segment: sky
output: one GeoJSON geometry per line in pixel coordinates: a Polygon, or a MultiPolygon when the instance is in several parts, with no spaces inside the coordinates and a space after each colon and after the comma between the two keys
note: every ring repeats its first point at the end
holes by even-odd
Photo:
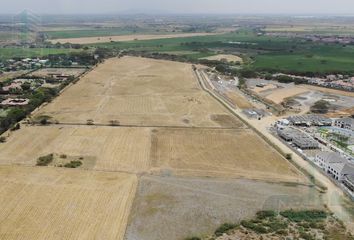
{"type": "Polygon", "coordinates": [[[113,13],[136,12],[149,14],[162,13],[172,14],[175,13],[182,13],[191,14],[195,13],[210,14],[218,14],[222,13],[227,14],[321,14],[354,15],[354,0],[3,0],[1,4],[0,13],[10,13],[8,14],[18,13],[25,9],[27,9],[39,14],[68,14],[79,13],[83,14],[94,13],[113,13]]]}

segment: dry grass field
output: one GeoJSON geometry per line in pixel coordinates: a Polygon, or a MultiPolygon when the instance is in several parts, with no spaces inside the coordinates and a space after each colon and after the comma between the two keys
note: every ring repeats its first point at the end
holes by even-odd
{"type": "Polygon", "coordinates": [[[42,68],[44,69],[40,69],[29,74],[29,76],[43,77],[47,77],[53,75],[53,74],[58,75],[63,75],[78,76],[86,71],[88,69],[82,68],[42,68]]]}
{"type": "MultiPolygon", "coordinates": [[[[95,123],[106,124],[113,120],[119,121],[123,125],[156,126],[192,126],[215,127],[220,126],[231,127],[211,120],[213,115],[223,115],[233,118],[224,107],[199,88],[190,64],[131,57],[125,57],[120,59],[115,58],[108,60],[88,74],[75,85],[71,87],[51,103],[42,109],[38,114],[50,115],[61,123],[85,123],[91,118],[95,123]]],[[[238,126],[243,125],[239,122],[238,126]]]]}
{"type": "Polygon", "coordinates": [[[141,35],[143,34],[137,35],[123,35],[113,36],[91,37],[74,38],[54,39],[49,41],[54,44],[59,43],[63,44],[67,43],[76,44],[87,44],[102,43],[114,41],[121,42],[139,40],[148,40],[161,39],[178,38],[187,37],[202,36],[206,36],[219,34],[221,33],[179,33],[175,34],[163,34],[157,35],[149,34],[141,35]]]}
{"type": "Polygon", "coordinates": [[[32,168],[13,166],[0,166],[0,239],[4,240],[21,239],[31,240],[46,239],[60,240],[65,239],[94,239],[123,240],[124,235],[137,184],[137,176],[119,173],[107,173],[90,171],[67,170],[51,168],[32,168]]]}
{"type": "Polygon", "coordinates": [[[281,156],[254,133],[250,130],[246,130],[242,129],[234,130],[189,129],[185,130],[177,129],[157,129],[152,136],[152,142],[151,157],[152,165],[158,171],[170,170],[180,175],[224,177],[242,177],[250,179],[264,179],[278,181],[303,182],[304,178],[295,168],[281,157],[281,156]]]}
{"type": "Polygon", "coordinates": [[[242,63],[243,61],[244,60],[240,57],[235,55],[224,54],[221,54],[217,55],[204,58],[201,59],[212,60],[214,60],[218,61],[225,60],[228,62],[238,62],[242,63]]]}
{"type": "Polygon", "coordinates": [[[226,180],[206,178],[184,178],[149,176],[143,176],[140,181],[130,217],[126,235],[126,240],[155,240],[160,239],[179,240],[188,237],[204,235],[212,233],[218,227],[225,222],[237,223],[245,219],[252,218],[258,210],[304,209],[323,208],[323,202],[320,194],[315,188],[293,184],[279,184],[248,180],[226,180]]]}
{"type": "Polygon", "coordinates": [[[225,94],[228,99],[239,108],[242,109],[246,109],[253,108],[253,106],[247,98],[240,94],[234,91],[228,91],[230,92],[226,92],[225,94]]]}
{"type": "Polygon", "coordinates": [[[19,131],[15,132],[8,138],[6,143],[0,145],[0,163],[5,164],[22,164],[35,166],[37,158],[51,153],[58,154],[64,154],[70,157],[84,157],[83,162],[90,161],[87,165],[92,166],[93,170],[125,171],[135,173],[149,170],[150,134],[150,129],[124,128],[94,127],[72,127],[68,126],[64,127],[58,127],[24,127],[19,131]]]}

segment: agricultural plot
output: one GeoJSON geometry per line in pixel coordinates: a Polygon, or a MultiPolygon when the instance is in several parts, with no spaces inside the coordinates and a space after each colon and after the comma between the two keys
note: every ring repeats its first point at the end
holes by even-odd
{"type": "Polygon", "coordinates": [[[188,130],[176,129],[157,129],[152,136],[151,160],[153,166],[157,172],[171,171],[179,175],[201,176],[222,177],[242,177],[250,179],[264,179],[278,181],[300,182],[304,181],[304,177],[290,164],[281,157],[281,156],[254,133],[250,130],[239,129],[235,130],[187,129],[188,130]]]}
{"type": "Polygon", "coordinates": [[[241,127],[242,123],[228,113],[225,108],[200,89],[191,67],[192,66],[188,64],[129,57],[125,57],[121,59],[111,59],[94,70],[52,102],[41,110],[38,114],[49,115],[61,123],[86,123],[90,118],[94,123],[107,124],[111,121],[116,121],[123,125],[156,126],[181,126],[226,127],[241,127]],[[213,121],[213,115],[220,115],[226,118],[233,118],[232,124],[213,121]]]}
{"type": "Polygon", "coordinates": [[[176,33],[174,34],[141,34],[137,35],[137,34],[128,35],[108,36],[86,37],[73,38],[53,39],[49,41],[53,43],[54,44],[59,43],[63,44],[67,43],[76,44],[90,44],[99,43],[120,42],[132,41],[143,40],[166,39],[177,38],[187,37],[204,36],[217,35],[217,33],[176,33]]]}
{"type": "MultiPolygon", "coordinates": [[[[0,206],[0,239],[119,239],[137,240],[164,239],[182,239],[189,233],[208,233],[225,221],[236,222],[246,217],[252,217],[256,211],[264,209],[320,207],[321,203],[320,194],[313,188],[307,186],[307,179],[271,147],[233,115],[221,104],[201,89],[190,64],[131,57],[107,60],[64,91],[60,96],[36,112],[34,117],[41,115],[51,116],[59,124],[46,126],[31,126],[21,123],[21,129],[7,133],[6,142],[0,144],[0,202],[5,203],[0,206]],[[72,159],[80,159],[83,163],[77,170],[65,169],[57,165],[72,159]],[[46,167],[35,167],[38,158],[54,153],[50,164],[46,167]],[[139,179],[138,193],[133,201],[139,179]]],[[[235,94],[233,100],[241,106],[247,107],[247,100],[235,94]]],[[[45,68],[40,74],[50,74],[45,68]]]]}
{"type": "Polygon", "coordinates": [[[31,168],[15,166],[0,166],[0,173],[0,218],[1,223],[0,232],[0,238],[4,240],[13,239],[26,239],[30,240],[43,239],[92,239],[123,240],[124,235],[137,184],[137,176],[119,173],[107,173],[91,171],[68,170],[49,168],[31,168]]]}
{"type": "Polygon", "coordinates": [[[323,208],[323,202],[320,194],[315,188],[293,184],[279,184],[248,180],[220,180],[200,178],[186,178],[143,176],[140,181],[136,196],[131,213],[126,235],[126,240],[150,240],[163,239],[178,240],[193,236],[198,236],[212,233],[217,227],[226,222],[237,223],[245,219],[253,217],[256,212],[260,210],[306,209],[323,208]]]}
{"type": "Polygon", "coordinates": [[[94,127],[67,127],[23,127],[20,131],[14,132],[12,136],[8,138],[6,143],[0,145],[0,162],[3,164],[22,164],[35,166],[39,157],[54,153],[59,155],[63,154],[69,157],[81,157],[84,165],[96,170],[121,171],[126,171],[134,173],[138,172],[147,171],[149,167],[150,133],[149,129],[124,128],[94,127]]]}

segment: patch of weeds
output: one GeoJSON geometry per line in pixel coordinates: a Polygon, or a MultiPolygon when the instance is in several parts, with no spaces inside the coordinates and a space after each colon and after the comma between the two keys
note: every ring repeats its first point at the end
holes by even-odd
{"type": "Polygon", "coordinates": [[[77,168],[81,166],[82,164],[82,162],[80,161],[72,161],[69,163],[67,163],[63,166],[66,168],[77,168]]]}
{"type": "Polygon", "coordinates": [[[231,230],[237,227],[237,225],[228,223],[226,223],[222,224],[215,232],[215,235],[218,236],[222,236],[222,235],[230,230],[231,230]]]}
{"type": "Polygon", "coordinates": [[[327,218],[327,214],[325,211],[319,210],[310,210],[300,211],[288,210],[280,213],[280,215],[294,222],[300,222],[304,221],[308,222],[319,221],[327,218]]]}
{"type": "Polygon", "coordinates": [[[37,160],[37,164],[35,165],[40,166],[47,166],[53,161],[54,157],[54,155],[52,154],[48,154],[48,155],[40,157],[37,160]]]}

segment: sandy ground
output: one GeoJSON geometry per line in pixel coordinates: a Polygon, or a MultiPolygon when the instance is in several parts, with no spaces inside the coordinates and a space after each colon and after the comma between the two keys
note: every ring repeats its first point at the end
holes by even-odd
{"type": "Polygon", "coordinates": [[[136,176],[118,173],[106,173],[89,171],[66,170],[51,168],[32,168],[8,166],[0,166],[0,220],[1,224],[0,235],[1,240],[16,239],[36,240],[41,239],[92,239],[122,240],[127,225],[128,217],[136,190],[137,180],[136,176]]]}
{"type": "Polygon", "coordinates": [[[288,87],[290,88],[277,89],[279,90],[272,91],[272,93],[265,97],[267,98],[267,99],[272,101],[275,103],[279,104],[283,102],[286,98],[292,97],[308,92],[309,90],[303,88],[297,87],[288,87]]]}
{"type": "Polygon", "coordinates": [[[77,127],[70,126],[60,127],[27,127],[23,126],[21,130],[13,133],[11,137],[8,138],[6,143],[0,145],[0,162],[3,164],[22,164],[34,166],[38,158],[52,153],[59,154],[64,154],[70,157],[83,157],[85,161],[91,161],[86,165],[90,165],[95,170],[120,171],[135,173],[146,171],[151,167],[149,163],[150,145],[150,129],[124,128],[96,127],[81,126],[77,127]]]}
{"type": "Polygon", "coordinates": [[[252,91],[256,92],[257,93],[265,92],[266,91],[273,90],[279,88],[276,85],[272,84],[267,84],[266,86],[262,87],[257,87],[257,86],[253,88],[252,87],[252,91]]]}
{"type": "Polygon", "coordinates": [[[238,62],[242,63],[243,61],[244,60],[240,57],[235,55],[224,54],[221,54],[217,55],[204,58],[201,59],[211,60],[215,60],[217,61],[224,60],[224,59],[229,62],[238,62]]]}
{"type": "Polygon", "coordinates": [[[187,64],[131,57],[125,57],[120,59],[116,58],[108,60],[103,64],[93,70],[51,103],[42,109],[38,114],[50,115],[61,123],[86,123],[88,119],[92,119],[95,123],[108,124],[112,120],[118,121],[123,125],[156,126],[195,126],[212,127],[223,126],[223,123],[212,121],[213,115],[223,115],[236,119],[220,104],[211,98],[208,94],[201,90],[197,82],[191,66],[187,64]]]}
{"type": "Polygon", "coordinates": [[[264,179],[276,181],[301,182],[305,181],[304,177],[291,165],[286,161],[274,150],[269,147],[266,143],[250,130],[214,130],[198,129],[194,130],[188,129],[184,130],[180,129],[159,129],[154,132],[152,140],[152,145],[151,156],[152,166],[158,168],[162,171],[170,170],[180,175],[219,177],[243,177],[251,179],[264,179]],[[257,152],[249,146],[257,146],[257,152]]]}
{"type": "Polygon", "coordinates": [[[178,240],[193,236],[208,234],[212,233],[217,227],[226,222],[238,223],[241,220],[253,217],[256,212],[263,209],[269,209],[278,210],[290,208],[298,209],[309,208],[322,208],[321,195],[314,189],[309,187],[297,185],[276,184],[246,180],[219,180],[200,178],[187,178],[159,177],[143,176],[140,181],[129,222],[126,237],[127,240],[150,240],[163,239],[178,240]]]}
{"type": "Polygon", "coordinates": [[[56,39],[50,40],[50,42],[54,44],[58,42],[62,44],[66,43],[79,44],[85,44],[102,43],[114,41],[122,41],[147,40],[159,39],[178,38],[185,37],[202,36],[206,36],[219,34],[221,33],[180,33],[178,34],[172,34],[150,35],[125,35],[113,36],[91,37],[76,38],[56,39]]]}

